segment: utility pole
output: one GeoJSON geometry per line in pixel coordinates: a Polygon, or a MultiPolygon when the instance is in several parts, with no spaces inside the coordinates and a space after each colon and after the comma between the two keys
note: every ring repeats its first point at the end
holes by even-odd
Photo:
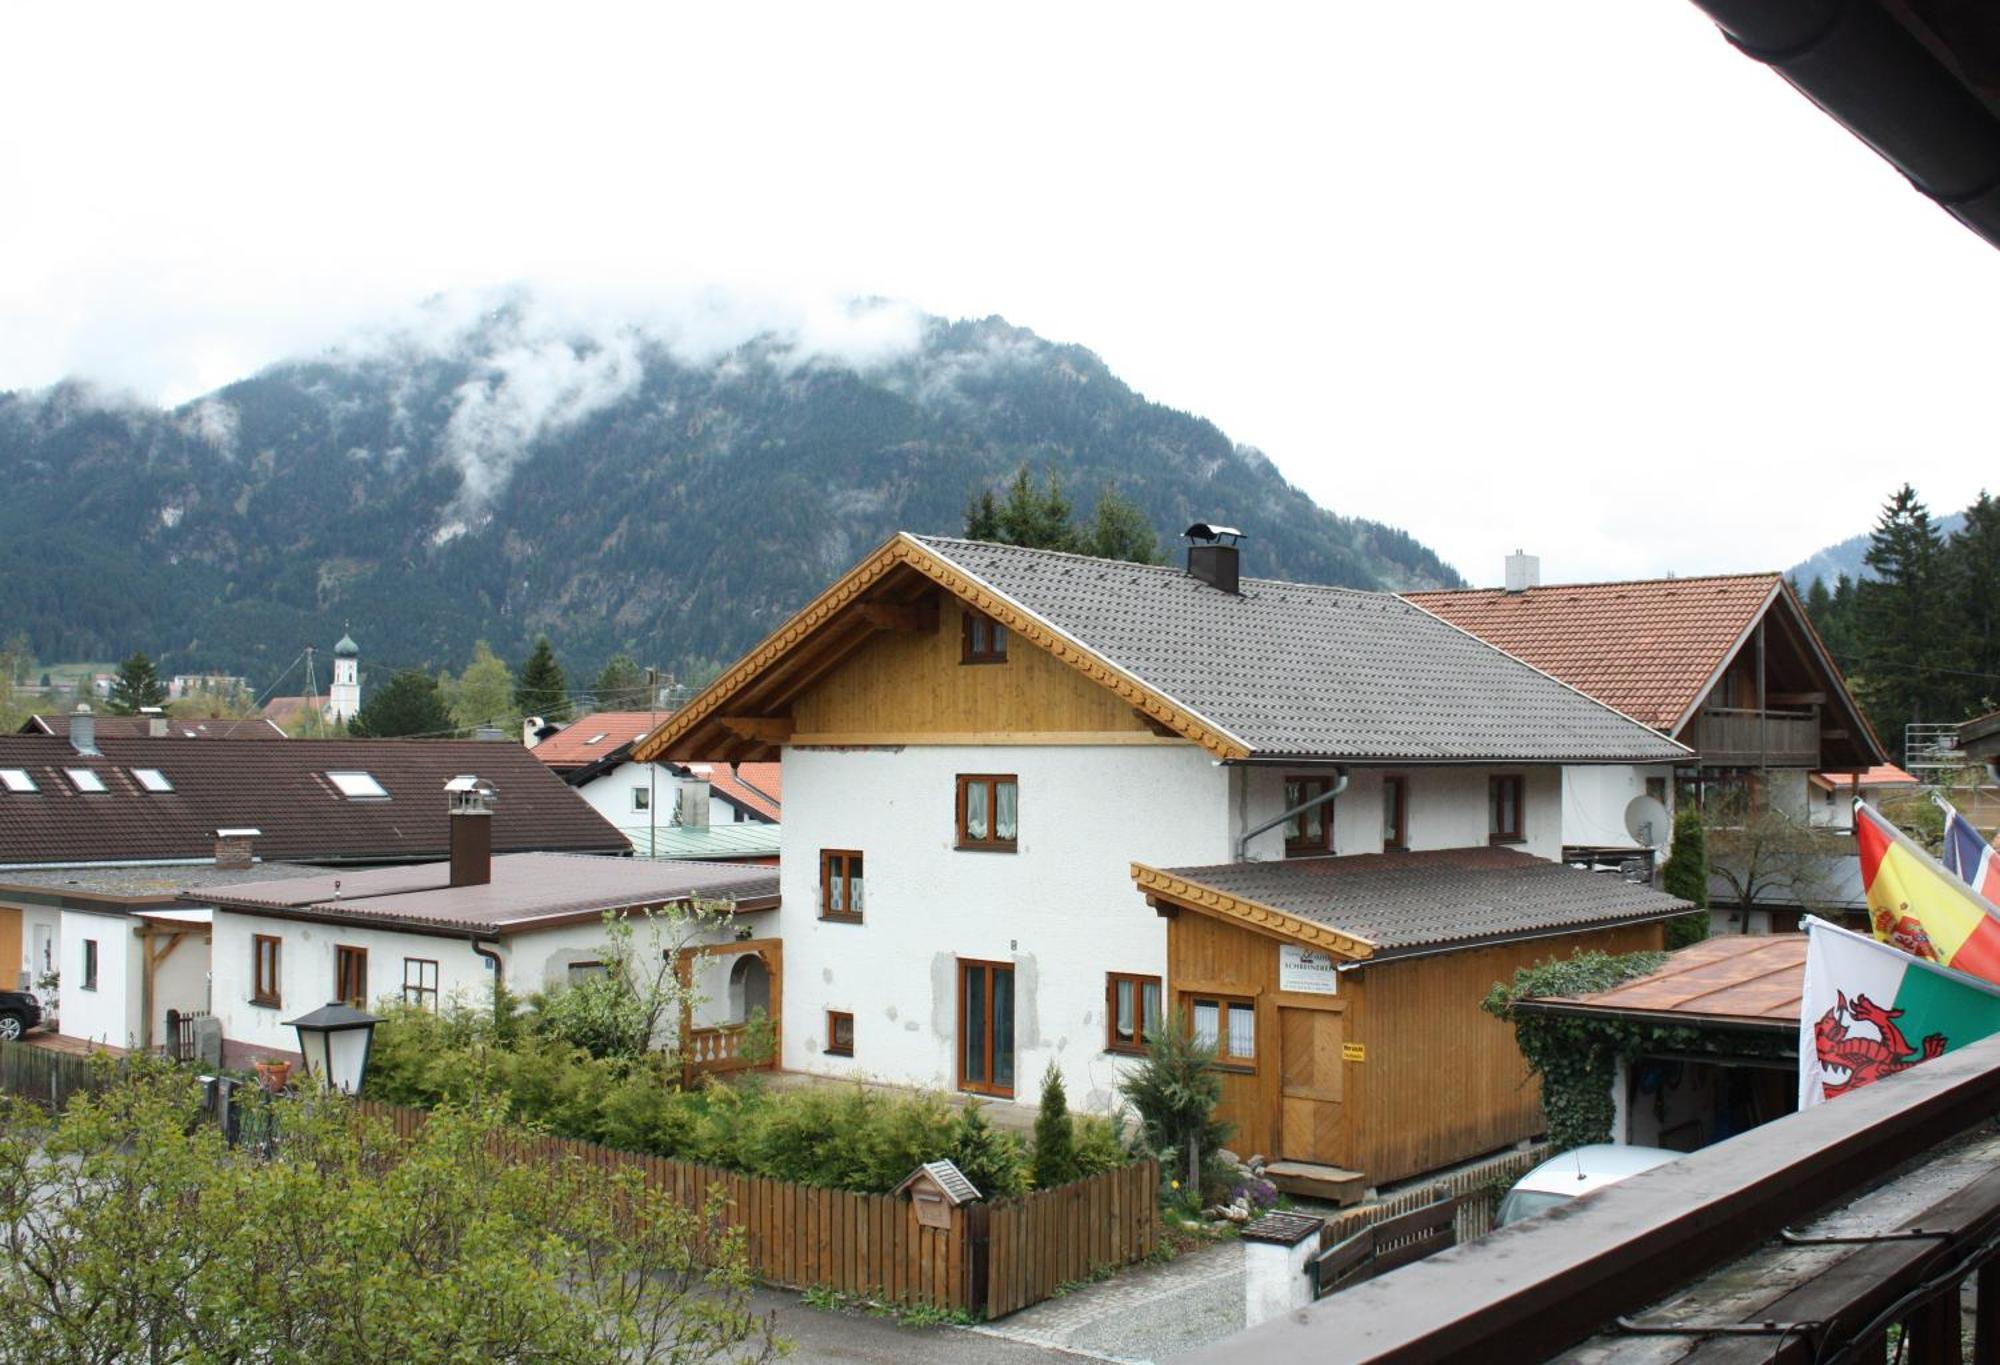
{"type": "MultiPolygon", "coordinates": [[[[649,835],[648,856],[657,860],[657,762],[648,762],[649,793],[648,805],[649,821],[649,835]]],[[[658,667],[649,667],[647,671],[648,692],[649,736],[657,724],[658,690],[658,667]]]]}

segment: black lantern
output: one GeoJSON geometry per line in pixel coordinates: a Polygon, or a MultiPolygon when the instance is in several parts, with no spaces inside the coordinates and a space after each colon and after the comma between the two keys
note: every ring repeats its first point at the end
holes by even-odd
{"type": "Polygon", "coordinates": [[[372,1049],[373,1032],[380,1018],[340,1002],[334,1002],[286,1023],[296,1029],[307,1071],[317,1076],[328,1089],[351,1095],[360,1094],[372,1049]]]}

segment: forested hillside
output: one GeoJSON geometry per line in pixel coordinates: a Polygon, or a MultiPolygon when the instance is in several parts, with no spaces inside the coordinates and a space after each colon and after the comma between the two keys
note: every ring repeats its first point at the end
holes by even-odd
{"type": "Polygon", "coordinates": [[[1058,474],[1086,517],[1104,486],[1116,486],[1166,539],[1192,520],[1214,518],[1248,529],[1247,570],[1329,583],[1397,588],[1458,583],[1456,574],[1403,531],[1319,509],[1256,451],[1234,444],[1209,422],[1141,398],[1082,347],[1055,345],[999,320],[923,323],[910,347],[848,364],[771,335],[693,361],[635,329],[603,335],[538,335],[504,309],[436,345],[406,343],[275,367],[170,412],[113,400],[79,385],[0,397],[0,575],[9,632],[24,631],[41,659],[119,657],[143,648],[169,673],[195,667],[247,674],[262,687],[310,641],[326,647],[350,621],[370,669],[462,665],[479,637],[513,658],[544,632],[579,672],[620,651],[682,671],[736,656],[893,529],[957,533],[973,489],[1004,484],[1021,465],[1058,474]]]}

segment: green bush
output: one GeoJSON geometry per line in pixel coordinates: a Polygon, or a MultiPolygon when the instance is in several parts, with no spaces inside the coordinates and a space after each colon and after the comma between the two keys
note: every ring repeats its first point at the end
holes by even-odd
{"type": "Polygon", "coordinates": [[[1666,945],[1670,950],[1684,947],[1708,937],[1711,919],[1708,914],[1708,864],[1704,826],[1698,804],[1691,798],[1682,802],[1675,815],[1671,853],[1662,869],[1662,888],[1670,895],[1700,907],[1698,911],[1668,921],[1666,927],[1666,945]]]}
{"type": "Polygon", "coordinates": [[[1072,1178],[1081,1178],[1115,1169],[1132,1161],[1133,1155],[1127,1148],[1116,1120],[1103,1115],[1073,1115],[1074,1157],[1077,1171],[1072,1178]]]}
{"type": "Polygon", "coordinates": [[[1146,1144],[1162,1158],[1164,1178],[1177,1179],[1203,1194],[1220,1193],[1221,1172],[1213,1158],[1230,1136],[1231,1127],[1213,1117],[1222,1093],[1221,1077],[1214,1064],[1214,1049],[1195,1042],[1184,1016],[1176,1009],[1149,1042],[1145,1061],[1127,1075],[1122,1092],[1139,1115],[1146,1144]]]}

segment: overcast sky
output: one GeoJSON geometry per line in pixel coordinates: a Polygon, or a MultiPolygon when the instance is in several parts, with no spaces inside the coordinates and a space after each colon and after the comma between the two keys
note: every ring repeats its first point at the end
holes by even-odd
{"type": "Polygon", "coordinates": [[[1148,397],[1210,417],[1332,509],[1400,524],[1482,584],[1516,544],[1541,554],[1547,581],[1781,567],[1870,524],[1886,492],[1906,478],[1940,511],[1964,505],[1992,475],[2000,259],[1774,75],[1734,52],[1688,0],[1178,6],[1050,5],[384,6],[10,6],[0,30],[0,389],[80,375],[171,403],[405,312],[426,296],[513,284],[593,300],[664,300],[710,286],[766,298],[893,297],[948,316],[994,314],[1094,351],[1148,397]]]}

